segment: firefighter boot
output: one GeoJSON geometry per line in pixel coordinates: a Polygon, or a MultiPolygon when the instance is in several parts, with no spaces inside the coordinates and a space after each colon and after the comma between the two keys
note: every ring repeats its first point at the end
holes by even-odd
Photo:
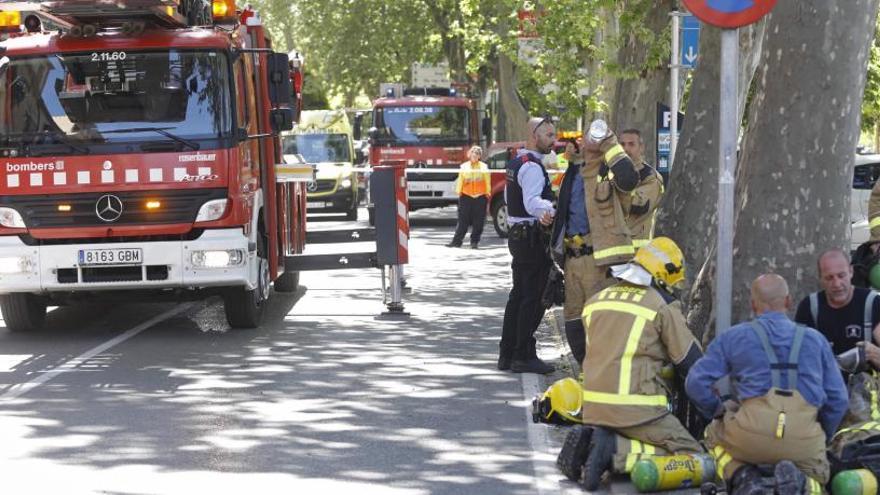
{"type": "Polygon", "coordinates": [[[797,495],[805,492],[806,476],[802,471],[795,466],[793,462],[785,460],[776,464],[774,470],[774,475],[777,495],[797,495]]]}
{"type": "Polygon", "coordinates": [[[563,474],[571,481],[578,482],[581,476],[581,471],[587,459],[593,427],[585,425],[579,425],[570,429],[556,462],[558,467],[563,474]]]}
{"type": "Polygon", "coordinates": [[[773,495],[773,490],[765,487],[763,481],[763,477],[760,471],[756,466],[750,465],[745,465],[738,468],[734,473],[729,483],[731,495],[773,495]]]}
{"type": "Polygon", "coordinates": [[[589,452],[585,463],[582,470],[583,477],[582,482],[582,486],[588,491],[594,491],[599,487],[603,475],[611,469],[616,448],[616,434],[611,430],[601,427],[595,427],[591,436],[589,452]]]}
{"type": "Polygon", "coordinates": [[[576,361],[582,366],[586,355],[586,339],[584,325],[582,319],[576,319],[574,320],[569,320],[565,322],[565,333],[568,344],[576,361]]]}

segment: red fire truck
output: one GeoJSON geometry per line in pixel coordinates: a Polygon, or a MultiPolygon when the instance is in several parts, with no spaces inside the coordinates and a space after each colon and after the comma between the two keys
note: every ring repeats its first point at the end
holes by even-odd
{"type": "MultiPolygon", "coordinates": [[[[467,159],[467,153],[470,147],[481,143],[481,131],[479,115],[474,100],[457,95],[454,90],[443,88],[413,88],[404,90],[401,96],[390,94],[374,101],[371,128],[369,134],[370,150],[369,165],[402,165],[409,169],[417,168],[430,169],[450,169],[449,173],[425,172],[407,172],[410,210],[414,211],[422,208],[439,207],[457,204],[458,197],[454,189],[458,166],[467,159]]],[[[371,225],[374,218],[373,209],[368,206],[371,225]]]]}
{"type": "Polygon", "coordinates": [[[78,301],[132,296],[140,300],[157,297],[186,298],[222,294],[228,321],[234,328],[259,326],[273,282],[278,291],[295,290],[299,274],[284,271],[284,258],[302,252],[305,236],[305,188],[298,176],[304,169],[281,164],[279,132],[293,127],[297,107],[287,55],[274,53],[267,32],[255,11],[237,7],[234,0],[80,0],[43,2],[24,14],[8,9],[19,4],[0,4],[0,25],[9,38],[0,43],[0,305],[8,329],[23,332],[43,325],[48,305],[74,304],[78,301]]]}

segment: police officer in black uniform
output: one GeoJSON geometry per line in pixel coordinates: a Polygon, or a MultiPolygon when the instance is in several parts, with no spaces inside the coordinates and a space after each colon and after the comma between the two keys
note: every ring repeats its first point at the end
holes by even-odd
{"type": "Polygon", "coordinates": [[[552,223],[555,213],[550,179],[544,167],[544,161],[552,161],[551,153],[556,137],[555,124],[548,118],[531,118],[528,123],[529,131],[527,143],[507,165],[505,197],[508,210],[509,233],[508,245],[512,258],[513,285],[505,308],[498,369],[522,373],[546,374],[552,372],[554,367],[537,358],[534,334],[543,317],[544,310],[541,304],[541,296],[546,283],[551,263],[543,230],[552,223]]]}

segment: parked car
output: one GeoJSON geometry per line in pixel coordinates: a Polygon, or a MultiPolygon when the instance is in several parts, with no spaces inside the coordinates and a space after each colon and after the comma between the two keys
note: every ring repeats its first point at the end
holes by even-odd
{"type": "Polygon", "coordinates": [[[880,176],[880,154],[856,154],[851,199],[851,249],[855,250],[861,244],[868,240],[870,233],[868,214],[868,203],[873,186],[880,176]]]}

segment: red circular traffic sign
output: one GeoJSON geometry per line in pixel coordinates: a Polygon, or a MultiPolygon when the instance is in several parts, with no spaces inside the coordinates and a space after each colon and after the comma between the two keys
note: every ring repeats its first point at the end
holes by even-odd
{"type": "Polygon", "coordinates": [[[737,28],[751,24],[759,20],[773,9],[777,0],[683,0],[685,7],[700,20],[711,25],[722,28],[737,28]]]}

